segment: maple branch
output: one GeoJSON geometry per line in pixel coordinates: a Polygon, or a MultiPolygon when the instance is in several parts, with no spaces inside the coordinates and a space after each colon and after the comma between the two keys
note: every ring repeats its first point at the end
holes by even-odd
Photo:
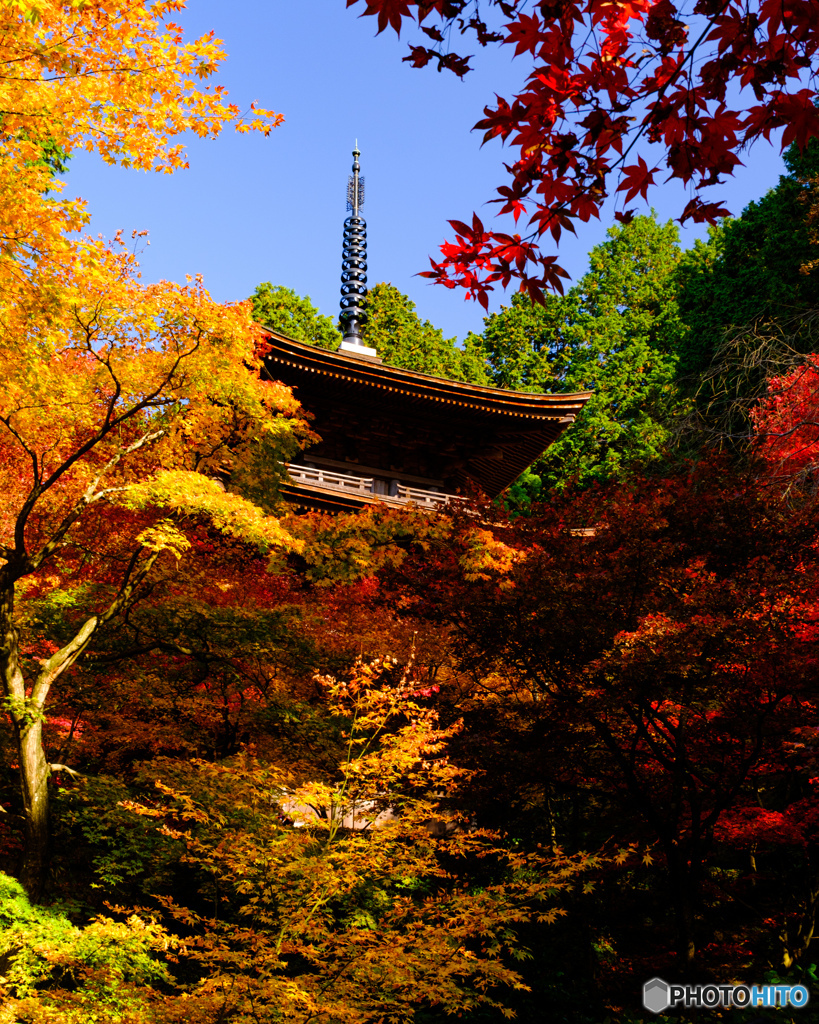
{"type": "MultiPolygon", "coordinates": [[[[363,954],[357,953],[339,966],[333,974],[329,975],[327,980],[318,990],[318,995],[322,996],[333,986],[349,967],[353,965],[357,960],[360,960],[363,954]]],[[[320,1014],[324,1016],[324,1010],[318,1005],[316,1009],[308,1013],[299,1024],[308,1024],[320,1014]]]]}
{"type": "MultiPolygon", "coordinates": [[[[641,99],[646,100],[652,96],[656,96],[652,103],[653,109],[660,102],[669,87],[677,82],[687,63],[693,64],[694,54],[711,30],[717,18],[721,15],[734,0],[724,0],[722,7],[708,20],[701,34],[682,58],[673,74],[654,91],[646,93],[641,99]]],[[[637,131],[623,152],[606,170],[607,175],[624,165],[625,159],[651,125],[652,109],[646,113],[637,131]]],[[[550,214],[571,213],[573,201],[584,195],[590,195],[597,184],[592,182],[584,186],[577,188],[571,200],[565,201],[549,208],[550,214]]],[[[529,242],[541,237],[551,230],[550,226],[541,224],[541,228],[533,230],[529,235],[524,236],[523,241],[529,242]]],[[[599,104],[595,104],[591,109],[600,110],[599,104]]],[[[502,198],[491,202],[504,202],[502,198]]],[[[529,197],[523,196],[525,202],[529,197]]],[[[632,108],[630,103],[627,109],[632,108]]]]}
{"type": "Polygon", "coordinates": [[[145,643],[138,646],[106,654],[97,654],[89,659],[89,663],[95,665],[112,665],[160,650],[164,650],[170,653],[178,653],[189,655],[193,652],[175,644],[158,641],[145,643]]]}
{"type": "MultiPolygon", "coordinates": [[[[721,16],[734,0],[724,0],[722,5],[712,18],[707,19],[705,28],[683,58],[675,71],[669,78],[656,92],[656,98],[653,103],[653,108],[662,99],[669,86],[676,83],[686,64],[690,62],[692,67],[694,55],[698,47],[712,30],[717,18],[721,16]]],[[[620,158],[612,164],[610,170],[613,170],[619,166],[649,126],[648,119],[653,111],[649,111],[645,116],[636,134],[620,158]]],[[[653,93],[647,93],[646,98],[653,95],[653,93]]]]}
{"type": "Polygon", "coordinates": [[[659,836],[669,835],[669,824],[659,814],[645,787],[641,783],[634,768],[634,763],[627,758],[610,728],[598,715],[586,714],[585,719],[603,742],[610,755],[623,773],[626,783],[627,789],[642,808],[642,811],[659,836]]]}
{"type": "Polygon", "coordinates": [[[83,496],[75,507],[63,519],[53,532],[49,539],[36,554],[24,560],[26,574],[35,571],[42,565],[45,560],[57,550],[72,526],[76,523],[88,506],[110,494],[128,490],[137,485],[129,485],[96,491],[97,486],[103,477],[125,457],[163,436],[166,431],[160,430],[145,435],[115,455],[98,473],[88,486],[83,496]]]}
{"type": "Polygon", "coordinates": [[[753,742],[750,746],[748,753],[740,760],[738,768],[735,772],[734,783],[724,793],[722,800],[715,802],[715,806],[706,821],[713,826],[722,812],[734,803],[738,796],[752,767],[757,762],[765,744],[765,737],[762,730],[764,722],[773,715],[778,708],[787,698],[787,694],[781,694],[777,700],[769,702],[765,709],[758,712],[755,725],[753,742]]]}
{"type": "Polygon", "coordinates": [[[28,455],[32,465],[33,478],[36,482],[39,478],[39,462],[36,452],[27,445],[22,436],[12,425],[11,420],[11,414],[5,417],[0,417],[0,420],[20,445],[24,452],[28,455]]]}
{"type": "Polygon", "coordinates": [[[107,409],[104,422],[108,424],[111,420],[118,401],[121,395],[121,385],[112,368],[109,348],[107,357],[103,359],[95,350],[92,343],[92,338],[95,332],[91,325],[98,319],[102,304],[101,300],[96,303],[94,316],[88,324],[82,321],[75,306],[73,310],[74,318],[86,335],[86,347],[91,356],[105,367],[114,384],[114,390],[107,404],[107,409]]]}
{"type": "Polygon", "coordinates": [[[56,763],[52,763],[48,765],[50,772],[58,771],[65,772],[73,778],[80,778],[84,777],[84,774],[63,764],[56,763]]]}
{"type": "MultiPolygon", "coordinates": [[[[557,243],[563,230],[574,230],[574,221],[600,215],[608,179],[624,169],[628,176],[616,191],[627,190],[626,201],[655,183],[643,159],[630,168],[626,163],[643,139],[663,145],[670,177],[695,183],[697,193],[733,171],[740,162],[737,152],[778,126],[786,125],[785,142],[804,143],[819,132],[819,116],[811,103],[812,89],[787,90],[789,77],[804,82],[803,68],[814,86],[815,29],[805,23],[806,11],[774,11],[765,3],[757,13],[730,0],[704,0],[695,10],[698,32],[690,39],[686,13],[678,2],[597,5],[594,0],[570,5],[537,4],[539,11],[523,16],[518,5],[491,0],[515,21],[506,25],[502,42],[515,44],[515,57],[531,51],[534,67],[511,105],[501,98],[474,127],[487,129],[483,140],[512,137],[520,152],[516,164],[506,166],[513,182],[499,189],[502,213],[530,211],[530,229],[523,239],[485,231],[479,223],[465,232],[453,221],[458,239],[442,244],[443,258],[422,275],[449,286],[460,285],[486,308],[487,294],[497,280],[506,288],[514,276],[535,301],[542,301],[542,286],[561,290],[557,264],[538,250],[537,243],[549,231],[557,243]],[[753,88],[763,106],[747,108],[747,117],[726,108],[726,89],[731,80],[753,88]],[[590,33],[595,39],[590,65],[580,56],[590,33]],[[635,22],[643,22],[643,56],[635,53],[639,33],[631,29],[635,22]],[[716,39],[713,50],[703,55],[703,46],[716,39]]],[[[364,13],[379,16],[379,31],[389,23],[397,29],[417,6],[419,23],[430,9],[418,3],[370,0],[364,13]]],[[[689,201],[678,220],[715,220],[729,212],[717,203],[704,204],[698,195],[689,201]]],[[[455,6],[435,9],[446,27],[447,39],[438,30],[425,32],[444,46],[454,25],[455,6]]],[[[440,50],[412,46],[414,66],[422,66],[440,50]]],[[[480,40],[486,26],[473,20],[460,29],[474,28],[480,40]]]]}
{"type": "Polygon", "coordinates": [[[163,378],[144,398],[113,420],[106,420],[102,427],[65,460],[51,475],[34,489],[25,503],[18,519],[15,531],[15,540],[20,551],[24,551],[24,539],[23,532],[29,516],[39,498],[82,458],[118,427],[146,409],[160,408],[173,402],[173,397],[161,398],[162,393],[171,382],[183,360],[193,355],[201,345],[204,329],[199,327],[195,342],[190,349],[180,351],[163,378]]]}
{"type": "Polygon", "coordinates": [[[153,550],[140,566],[139,559],[144,549],[141,545],[132,555],[119,591],[106,610],[87,619],[71,640],[44,662],[33,686],[29,703],[36,713],[42,712],[45,700],[52,685],[64,672],[74,664],[87,648],[98,629],[105,625],[133,600],[137,589],[149,573],[161,552],[153,550]]]}

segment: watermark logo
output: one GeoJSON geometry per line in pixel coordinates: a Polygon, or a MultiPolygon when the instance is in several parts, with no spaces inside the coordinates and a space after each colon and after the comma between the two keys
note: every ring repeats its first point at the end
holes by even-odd
{"type": "Polygon", "coordinates": [[[703,984],[691,985],[671,984],[656,976],[643,985],[643,1006],[651,1012],[656,1013],[679,1006],[690,1008],[708,1008],[723,1007],[727,1008],[784,1007],[800,1008],[807,1005],[810,999],[808,989],[803,985],[725,985],[703,984]]]}
{"type": "Polygon", "coordinates": [[[670,985],[661,979],[656,977],[645,983],[643,991],[643,1006],[651,1012],[658,1013],[666,1009],[671,1005],[670,998],[670,985]]]}

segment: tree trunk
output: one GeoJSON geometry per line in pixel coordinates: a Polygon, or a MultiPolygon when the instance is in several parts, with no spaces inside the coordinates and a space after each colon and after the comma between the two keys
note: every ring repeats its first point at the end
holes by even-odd
{"type": "Polygon", "coordinates": [[[677,843],[673,843],[667,853],[667,861],[672,892],[672,904],[676,935],[676,951],[684,970],[693,964],[696,954],[695,929],[697,895],[698,885],[693,865],[689,863],[684,849],[677,843]]]}
{"type": "MultiPolygon", "coordinates": [[[[40,568],[45,560],[60,546],[61,541],[88,501],[95,500],[93,483],[82,501],[35,557],[30,558],[25,554],[24,529],[28,511],[18,518],[16,536],[17,550],[10,552],[3,548],[5,563],[0,566],[0,683],[4,700],[3,709],[13,721],[17,742],[21,788],[26,824],[26,843],[20,880],[32,898],[38,900],[44,888],[48,865],[49,841],[49,806],[48,781],[50,766],[43,749],[42,732],[46,704],[51,686],[81,657],[99,626],[109,621],[130,605],[164,547],[160,544],[142,560],[143,547],[140,543],[130,558],[118,593],[104,612],[88,617],[72,638],[47,659],[41,660],[39,670],[28,689],[20,662],[20,637],[15,621],[15,583],[40,568]]],[[[149,435],[124,451],[129,452],[161,434],[149,435]]],[[[29,512],[36,498],[36,488],[29,503],[29,512]]],[[[118,454],[108,468],[120,461],[118,454]]]]}
{"type": "Polygon", "coordinates": [[[819,912],[819,871],[813,868],[800,901],[800,913],[792,917],[786,924],[782,937],[783,942],[782,963],[786,969],[790,969],[798,959],[806,954],[816,931],[817,912],[819,912]]]}
{"type": "Polygon", "coordinates": [[[19,636],[14,621],[14,584],[5,579],[0,586],[0,673],[6,712],[11,718],[16,735],[22,798],[26,823],[25,849],[21,871],[20,881],[34,900],[38,899],[43,890],[47,868],[49,829],[48,824],[48,792],[47,787],[49,767],[42,744],[42,731],[43,719],[42,706],[27,697],[25,680],[19,665],[19,636]]]}
{"type": "Polygon", "coordinates": [[[29,717],[17,727],[21,787],[26,823],[25,849],[20,876],[20,881],[32,899],[37,900],[41,895],[44,887],[48,865],[49,841],[49,802],[48,785],[49,767],[42,744],[42,719],[29,717]]]}
{"type": "Polygon", "coordinates": [[[674,899],[675,920],[677,940],[677,954],[685,968],[691,967],[696,956],[694,903],[689,887],[684,885],[676,889],[674,899]]]}

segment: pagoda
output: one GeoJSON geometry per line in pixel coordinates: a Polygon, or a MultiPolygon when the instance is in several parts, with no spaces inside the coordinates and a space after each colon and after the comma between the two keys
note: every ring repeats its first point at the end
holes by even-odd
{"type": "Polygon", "coordinates": [[[366,224],[359,211],[364,197],[357,146],[347,194],[349,215],[344,224],[341,317],[344,335],[337,353],[291,339],[265,326],[269,351],[264,360],[267,375],[290,386],[299,402],[313,416],[312,429],[321,438],[288,466],[289,481],[282,486],[283,497],[296,506],[332,511],[351,511],[380,502],[395,507],[411,503],[431,509],[478,490],[491,498],[500,494],[573,422],[592,392],[565,394],[522,393],[460,382],[385,365],[375,350],[362,344],[361,328],[366,321],[366,224]]]}

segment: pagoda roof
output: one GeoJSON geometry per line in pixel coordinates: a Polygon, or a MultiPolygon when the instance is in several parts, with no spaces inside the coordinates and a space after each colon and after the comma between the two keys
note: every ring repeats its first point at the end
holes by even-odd
{"type": "Polygon", "coordinates": [[[572,422],[592,395],[591,391],[558,394],[520,392],[457,381],[384,364],[380,359],[343,352],[335,352],[291,339],[270,328],[264,327],[271,349],[265,358],[269,370],[277,364],[412,398],[424,402],[441,403],[511,417],[572,422]]]}
{"type": "Polygon", "coordinates": [[[294,340],[273,329],[264,327],[269,349],[264,359],[269,376],[293,387],[296,397],[311,412],[316,402],[347,404],[352,408],[377,405],[398,422],[422,421],[435,424],[442,439],[448,436],[450,429],[459,430],[463,437],[483,435],[482,449],[477,444],[469,456],[467,474],[493,498],[515,480],[575,419],[593,392],[551,394],[520,392],[457,381],[384,364],[380,359],[346,352],[335,352],[294,340]]]}

